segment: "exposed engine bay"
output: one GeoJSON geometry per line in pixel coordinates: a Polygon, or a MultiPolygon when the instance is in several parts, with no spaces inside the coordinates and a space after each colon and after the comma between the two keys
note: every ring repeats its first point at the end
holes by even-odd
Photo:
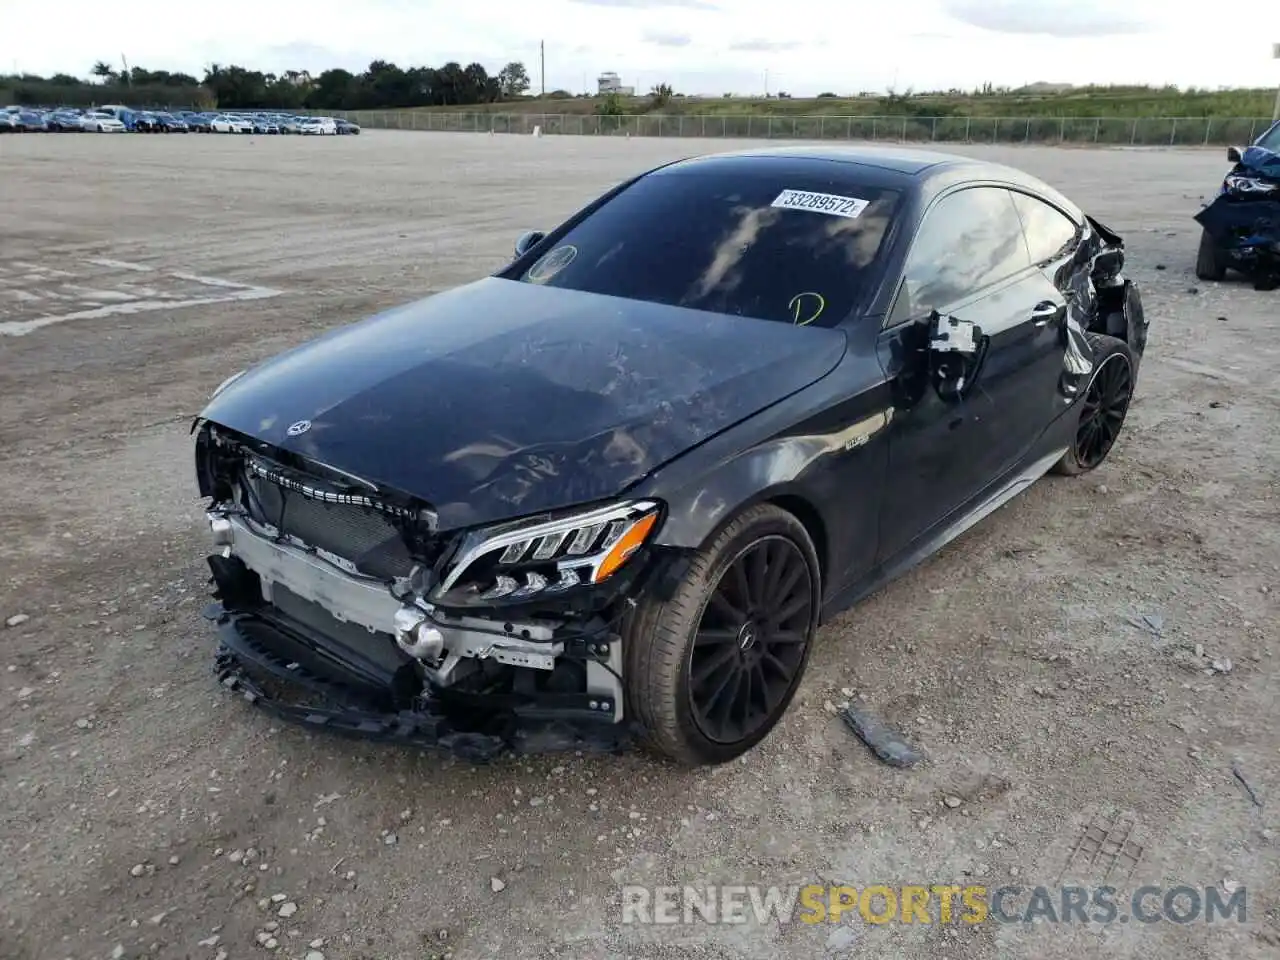
{"type": "Polygon", "coordinates": [[[305,721],[356,734],[392,737],[484,759],[506,749],[619,748],[625,741],[619,625],[630,592],[659,566],[642,558],[644,538],[659,518],[657,503],[616,504],[449,534],[438,532],[434,510],[420,501],[203,421],[197,424],[197,464],[201,493],[211,499],[207,514],[217,553],[209,558],[216,601],[205,614],[219,625],[218,669],[223,683],[242,690],[250,700],[305,721]],[[298,690],[311,697],[303,704],[289,705],[298,690]]]}

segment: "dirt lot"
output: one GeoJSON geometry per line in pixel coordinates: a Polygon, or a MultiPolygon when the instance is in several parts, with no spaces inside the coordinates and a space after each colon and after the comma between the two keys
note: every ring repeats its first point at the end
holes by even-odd
{"type": "Polygon", "coordinates": [[[1225,170],[1221,153],[972,148],[1050,179],[1129,239],[1131,275],[1144,285],[1152,337],[1127,432],[1107,465],[1084,481],[1046,479],[918,569],[824,631],[798,702],[776,734],[739,764],[691,774],[641,758],[553,757],[484,768],[282,728],[215,686],[204,624],[206,538],[192,475],[188,421],[226,374],[332,326],[492,271],[524,228],[550,226],[607,185],[660,160],[733,146],[724,142],[372,133],[356,138],[26,136],[0,139],[0,698],[0,956],[7,958],[240,958],[275,955],[349,960],[506,957],[1037,957],[1262,958],[1280,955],[1280,685],[1276,680],[1280,456],[1280,299],[1239,282],[1199,286],[1189,272],[1199,231],[1190,218],[1225,170]],[[621,884],[1016,884],[1101,883],[1113,858],[1070,857],[1081,837],[1110,829],[1138,862],[1120,886],[1247,888],[1246,921],[1073,924],[622,924],[621,884]],[[883,767],[827,712],[848,690],[907,730],[930,760],[910,772],[883,767]]]}

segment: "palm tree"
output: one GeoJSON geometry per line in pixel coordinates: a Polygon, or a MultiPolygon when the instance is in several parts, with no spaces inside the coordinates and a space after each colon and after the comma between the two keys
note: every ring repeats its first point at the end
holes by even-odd
{"type": "Polygon", "coordinates": [[[114,80],[116,76],[114,69],[107,62],[99,61],[92,66],[91,74],[99,79],[104,83],[114,80]]]}

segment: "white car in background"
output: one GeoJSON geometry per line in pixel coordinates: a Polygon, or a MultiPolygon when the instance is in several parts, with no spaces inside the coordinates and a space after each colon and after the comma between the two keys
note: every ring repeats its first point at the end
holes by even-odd
{"type": "Polygon", "coordinates": [[[113,114],[102,111],[92,111],[83,115],[80,120],[81,130],[89,132],[108,133],[121,133],[126,132],[126,125],[113,114]]]}
{"type": "Polygon", "coordinates": [[[300,120],[298,132],[302,134],[321,135],[337,135],[337,127],[335,121],[330,118],[311,117],[300,120]]]}
{"type": "Polygon", "coordinates": [[[254,126],[248,121],[241,118],[221,114],[214,117],[210,122],[210,128],[213,133],[220,133],[252,134],[254,126]]]}

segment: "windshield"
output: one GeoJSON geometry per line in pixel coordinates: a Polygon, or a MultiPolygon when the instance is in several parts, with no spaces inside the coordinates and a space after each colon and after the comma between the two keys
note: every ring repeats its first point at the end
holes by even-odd
{"type": "Polygon", "coordinates": [[[732,170],[687,168],[662,171],[643,177],[584,219],[517,279],[527,282],[727,314],[805,325],[830,326],[843,320],[876,280],[882,244],[901,197],[896,191],[863,185],[853,176],[792,176],[766,160],[732,170]]]}
{"type": "Polygon", "coordinates": [[[1257,141],[1256,146],[1260,147],[1271,152],[1280,153],[1280,123],[1277,123],[1257,141]]]}

